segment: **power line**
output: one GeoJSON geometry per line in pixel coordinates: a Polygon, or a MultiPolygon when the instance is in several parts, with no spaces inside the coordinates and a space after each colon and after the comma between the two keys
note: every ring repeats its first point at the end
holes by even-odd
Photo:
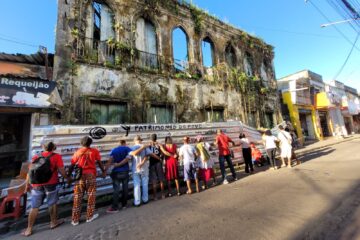
{"type": "MultiPolygon", "coordinates": [[[[308,2],[324,17],[328,22],[332,22],[331,21],[323,12],[319,7],[310,0],[306,0],[306,2],[308,2]]],[[[336,25],[332,25],[336,30],[349,44],[353,45],[353,42],[339,29],[336,25]]],[[[354,48],[359,51],[360,51],[360,47],[359,49],[355,44],[354,48]]]]}
{"type": "Polygon", "coordinates": [[[341,73],[345,67],[353,51],[358,40],[359,39],[360,33],[359,33],[356,38],[350,51],[344,63],[340,69],[334,77],[333,79],[336,80],[341,73]]]}
{"type": "Polygon", "coordinates": [[[35,45],[23,42],[10,39],[6,38],[0,37],[0,41],[1,40],[14,43],[27,46],[38,48],[39,46],[40,45],[35,45]]]}
{"type": "Polygon", "coordinates": [[[254,26],[246,25],[246,24],[242,26],[247,26],[249,28],[254,28],[261,29],[266,31],[281,32],[292,34],[301,35],[312,36],[316,37],[329,38],[339,38],[338,36],[330,35],[326,35],[314,33],[300,32],[292,31],[284,29],[280,29],[266,28],[259,26],[254,26]]]}

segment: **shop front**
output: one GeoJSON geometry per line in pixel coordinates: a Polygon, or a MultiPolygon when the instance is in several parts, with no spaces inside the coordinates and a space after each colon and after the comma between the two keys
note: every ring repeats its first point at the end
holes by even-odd
{"type": "Polygon", "coordinates": [[[319,120],[318,119],[318,115],[313,105],[311,105],[310,99],[304,105],[305,101],[300,102],[299,99],[296,101],[292,100],[291,92],[283,92],[282,96],[284,104],[286,104],[288,108],[291,122],[294,129],[295,129],[296,133],[302,144],[308,140],[321,140],[322,136],[321,131],[318,125],[319,120]]]}
{"type": "Polygon", "coordinates": [[[319,112],[319,116],[321,115],[320,120],[323,131],[323,135],[325,136],[325,132],[326,134],[328,129],[332,136],[347,136],[348,134],[343,116],[341,112],[341,98],[336,95],[329,92],[323,92],[316,94],[316,108],[319,112]]]}
{"type": "Polygon", "coordinates": [[[10,77],[0,77],[0,189],[7,187],[11,179],[19,174],[22,163],[29,161],[31,156],[30,149],[31,130],[35,124],[35,116],[42,112],[49,112],[53,107],[52,102],[54,97],[59,100],[55,82],[36,79],[26,79],[10,77]]]}
{"type": "Polygon", "coordinates": [[[329,123],[330,123],[328,111],[325,109],[318,111],[320,127],[321,131],[323,137],[328,137],[332,136],[332,132],[330,126],[329,128],[329,123]]]}

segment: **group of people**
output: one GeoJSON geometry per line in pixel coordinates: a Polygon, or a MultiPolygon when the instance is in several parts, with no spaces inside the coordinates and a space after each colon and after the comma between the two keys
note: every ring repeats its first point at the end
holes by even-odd
{"type": "MultiPolygon", "coordinates": [[[[192,181],[195,181],[195,192],[200,192],[200,181],[203,189],[209,188],[208,184],[212,179],[212,184],[216,185],[214,170],[214,159],[210,156],[211,144],[205,141],[204,137],[200,135],[196,137],[196,142],[193,146],[191,140],[187,135],[183,139],[183,144],[179,149],[170,136],[165,138],[165,144],[160,144],[157,140],[157,134],[150,135],[150,143],[144,145],[141,136],[135,136],[133,147],[128,147],[125,140],[121,140],[119,146],[111,150],[109,158],[103,165],[99,151],[91,146],[93,138],[86,136],[80,140],[81,148],[75,152],[71,160],[71,167],[66,171],[60,154],[55,153],[56,145],[52,142],[43,143],[43,152],[33,157],[31,165],[38,166],[37,172],[48,162],[52,174],[47,182],[32,181],[31,169],[26,180],[26,192],[31,190],[31,208],[28,218],[28,227],[22,234],[29,237],[33,232],[33,227],[40,207],[46,197],[50,215],[50,228],[54,229],[65,222],[57,218],[58,184],[59,184],[58,173],[60,173],[69,184],[75,181],[74,188],[72,218],[71,224],[75,226],[79,225],[81,214],[81,205],[85,192],[88,196],[87,205],[86,222],[91,222],[100,216],[95,212],[96,190],[97,164],[101,171],[101,175],[104,179],[109,173],[113,184],[113,199],[111,207],[107,208],[107,213],[118,213],[120,202],[122,209],[127,207],[128,197],[128,185],[131,171],[133,182],[134,207],[149,203],[148,188],[150,180],[154,200],[158,199],[158,184],[162,200],[166,197],[165,190],[165,183],[167,182],[168,191],[166,196],[170,197],[174,194],[171,188],[173,182],[175,183],[176,195],[181,196],[179,178],[179,161],[183,162],[183,175],[187,188],[186,194],[193,194],[192,181]]],[[[272,136],[270,131],[265,132],[264,143],[272,168],[276,169],[275,158],[276,143],[280,142],[283,165],[285,165],[285,157],[289,159],[289,166],[291,166],[292,152],[292,136],[282,128],[278,137],[272,136]]],[[[218,148],[219,162],[223,184],[227,184],[225,161],[232,172],[233,181],[238,179],[232,161],[233,153],[230,148],[230,144],[236,145],[233,140],[219,129],[216,136],[214,144],[218,148]]],[[[245,166],[245,172],[250,173],[254,171],[253,162],[260,164],[261,155],[254,158],[254,152],[259,151],[255,146],[243,133],[239,135],[245,166]]]]}

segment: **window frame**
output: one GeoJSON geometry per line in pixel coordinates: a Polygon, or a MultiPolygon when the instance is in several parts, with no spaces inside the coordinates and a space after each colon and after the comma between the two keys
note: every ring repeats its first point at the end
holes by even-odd
{"type": "Polygon", "coordinates": [[[112,125],[129,123],[129,122],[131,118],[130,111],[130,107],[129,102],[125,101],[121,99],[117,99],[111,98],[112,99],[106,98],[102,98],[90,96],[91,97],[87,97],[87,100],[85,106],[85,112],[87,113],[85,118],[85,122],[86,124],[90,124],[91,118],[90,116],[91,112],[91,106],[94,102],[99,104],[116,105],[122,105],[126,107],[125,114],[126,114],[125,119],[125,121],[121,123],[113,123],[115,124],[106,123],[103,125],[112,125]]]}
{"type": "Polygon", "coordinates": [[[176,123],[176,111],[175,106],[174,104],[164,103],[156,103],[148,102],[145,107],[146,107],[144,114],[145,114],[144,119],[146,123],[159,124],[171,124],[176,123]],[[171,122],[166,123],[162,123],[156,122],[158,123],[153,122],[149,122],[148,119],[149,118],[148,114],[151,108],[152,108],[155,107],[159,108],[163,107],[166,109],[171,109],[171,122]]]}

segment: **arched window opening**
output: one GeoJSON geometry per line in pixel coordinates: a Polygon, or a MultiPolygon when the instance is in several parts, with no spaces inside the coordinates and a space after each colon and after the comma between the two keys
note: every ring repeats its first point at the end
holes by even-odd
{"type": "Polygon", "coordinates": [[[111,9],[105,4],[99,1],[93,1],[92,7],[93,9],[93,30],[92,34],[93,42],[93,48],[97,50],[100,44],[100,43],[104,43],[110,39],[112,39],[115,37],[115,33],[113,27],[113,14],[111,9]]]}
{"type": "Polygon", "coordinates": [[[158,68],[157,42],[156,29],[153,23],[148,20],[143,18],[139,18],[137,22],[136,29],[136,47],[139,51],[139,65],[142,67],[146,67],[155,69],[158,68]]]}
{"type": "Polygon", "coordinates": [[[115,53],[114,46],[107,44],[110,42],[114,42],[115,34],[113,27],[113,23],[114,15],[111,9],[103,1],[95,0],[90,2],[88,6],[88,12],[91,13],[87,16],[86,21],[85,46],[81,45],[81,42],[78,48],[78,54],[84,54],[91,59],[91,62],[100,63],[110,62],[113,63],[115,58],[115,53]]]}
{"type": "Polygon", "coordinates": [[[210,68],[215,65],[214,56],[214,45],[210,38],[208,37],[206,37],[202,42],[202,58],[203,66],[205,67],[210,68]]]}
{"type": "Polygon", "coordinates": [[[188,37],[186,33],[181,27],[178,27],[173,30],[172,35],[172,39],[173,57],[174,67],[176,72],[183,72],[187,70],[189,66],[188,65],[188,60],[189,62],[188,55],[188,37]]]}
{"type": "Polygon", "coordinates": [[[253,59],[250,53],[246,52],[245,54],[244,61],[244,69],[247,76],[252,77],[253,75],[253,59]]]}
{"type": "Polygon", "coordinates": [[[228,65],[228,66],[233,68],[236,67],[237,63],[236,54],[234,49],[230,44],[226,47],[225,52],[225,58],[226,62],[228,65]]]}
{"type": "Polygon", "coordinates": [[[267,71],[267,66],[265,62],[263,62],[260,69],[260,75],[263,82],[265,86],[268,86],[269,79],[267,71]]]}

